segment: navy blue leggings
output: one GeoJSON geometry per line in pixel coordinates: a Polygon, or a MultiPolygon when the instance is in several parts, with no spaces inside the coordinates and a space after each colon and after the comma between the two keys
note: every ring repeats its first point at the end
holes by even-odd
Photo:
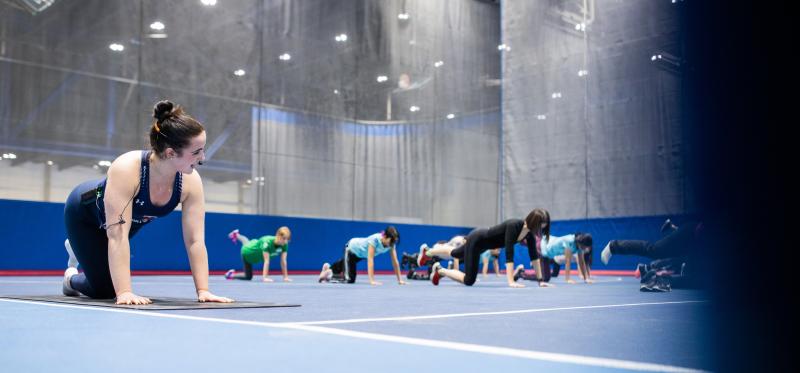
{"type": "Polygon", "coordinates": [[[116,296],[110,273],[108,259],[108,241],[105,230],[101,229],[96,214],[97,210],[94,199],[80,198],[83,194],[94,190],[100,182],[96,180],[83,183],[76,187],[70,194],[65,205],[64,218],[67,235],[74,253],[83,269],[83,273],[73,276],[70,283],[72,288],[89,297],[99,299],[108,299],[116,296]]]}

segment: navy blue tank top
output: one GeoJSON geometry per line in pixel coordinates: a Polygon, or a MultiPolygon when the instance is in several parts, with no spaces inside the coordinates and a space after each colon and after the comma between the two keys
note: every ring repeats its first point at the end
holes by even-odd
{"type": "MultiPolygon", "coordinates": [[[[157,206],[152,203],[149,192],[149,159],[150,151],[142,151],[140,171],[140,178],[138,192],[132,199],[127,208],[132,208],[132,223],[130,233],[131,236],[137,232],[141,227],[159,217],[166,216],[175,209],[180,202],[180,198],[182,190],[182,173],[176,172],[172,194],[170,199],[164,206],[157,206]]],[[[117,217],[112,217],[110,221],[106,220],[104,208],[104,195],[107,178],[104,178],[98,186],[98,196],[96,203],[100,224],[104,223],[113,224],[117,221],[117,217]]],[[[125,199],[126,203],[130,197],[125,199]]]]}

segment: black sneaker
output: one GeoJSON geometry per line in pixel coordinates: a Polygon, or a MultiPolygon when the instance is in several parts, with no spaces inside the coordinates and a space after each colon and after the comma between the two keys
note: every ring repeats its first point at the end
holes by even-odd
{"type": "Polygon", "coordinates": [[[658,276],[653,287],[653,291],[658,292],[670,292],[671,290],[671,285],[669,281],[663,276],[658,276]]]}

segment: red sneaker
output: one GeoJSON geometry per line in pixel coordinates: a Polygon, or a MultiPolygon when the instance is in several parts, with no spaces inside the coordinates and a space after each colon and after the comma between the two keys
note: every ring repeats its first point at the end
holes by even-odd
{"type": "Polygon", "coordinates": [[[419,249],[419,253],[417,259],[417,265],[420,267],[425,265],[425,264],[431,259],[426,256],[427,250],[428,252],[428,247],[426,244],[422,244],[419,249]]]}
{"type": "Polygon", "coordinates": [[[438,262],[433,265],[432,270],[431,277],[430,277],[432,284],[438,286],[441,276],[439,273],[439,269],[441,269],[441,265],[438,262]]]}

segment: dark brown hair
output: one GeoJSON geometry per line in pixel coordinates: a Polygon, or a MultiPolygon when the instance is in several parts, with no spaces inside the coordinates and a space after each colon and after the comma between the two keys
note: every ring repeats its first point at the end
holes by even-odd
{"type": "Polygon", "coordinates": [[[181,156],[182,149],[186,147],[193,138],[201,134],[204,130],[204,126],[183,111],[183,108],[167,100],[162,100],[155,104],[153,117],[156,119],[150,129],[149,137],[151,148],[162,159],[167,148],[173,148],[181,156]]]}
{"type": "Polygon", "coordinates": [[[550,237],[550,215],[548,211],[544,209],[537,208],[532,210],[525,219],[525,222],[529,230],[535,235],[540,232],[548,241],[550,237]],[[543,222],[547,222],[547,227],[541,230],[541,225],[543,222]]]}
{"type": "Polygon", "coordinates": [[[399,239],[399,233],[395,227],[393,226],[388,226],[383,232],[383,236],[390,239],[390,244],[393,245],[397,243],[399,239]]]}

